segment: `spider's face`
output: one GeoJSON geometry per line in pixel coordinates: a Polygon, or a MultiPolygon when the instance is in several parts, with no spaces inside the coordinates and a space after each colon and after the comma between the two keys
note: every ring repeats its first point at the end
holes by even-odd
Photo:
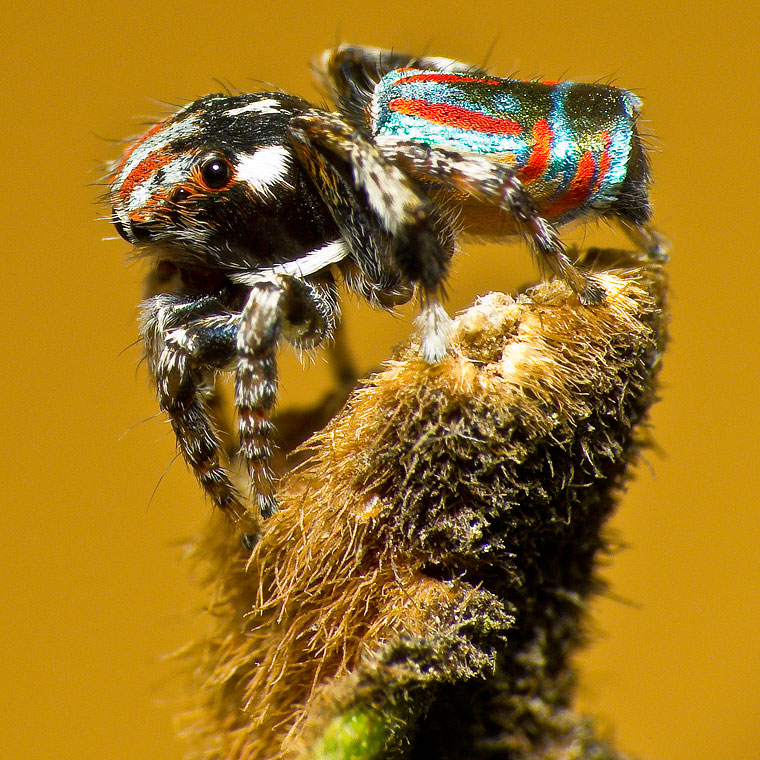
{"type": "Polygon", "coordinates": [[[237,96],[211,95],[194,102],[152,128],[131,146],[113,172],[109,191],[113,221],[119,233],[128,241],[150,252],[154,246],[181,259],[204,262],[210,251],[220,252],[241,247],[250,236],[252,220],[266,211],[266,207],[293,192],[294,159],[288,138],[287,125],[292,115],[300,109],[301,100],[266,92],[237,96]]]}

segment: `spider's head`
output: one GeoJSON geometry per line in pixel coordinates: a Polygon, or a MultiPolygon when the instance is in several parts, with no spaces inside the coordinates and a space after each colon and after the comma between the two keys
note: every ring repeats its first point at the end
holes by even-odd
{"type": "Polygon", "coordinates": [[[112,206],[112,220],[120,235],[148,253],[160,249],[162,258],[207,265],[227,252],[244,246],[250,234],[251,220],[267,206],[293,191],[293,153],[289,143],[287,126],[292,115],[302,107],[300,99],[271,93],[255,93],[235,96],[214,94],[199,99],[153,127],[129,147],[111,174],[108,196],[112,206]]]}

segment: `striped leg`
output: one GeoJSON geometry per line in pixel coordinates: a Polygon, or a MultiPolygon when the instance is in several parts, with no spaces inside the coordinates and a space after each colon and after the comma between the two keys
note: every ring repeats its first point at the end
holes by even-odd
{"type": "Polygon", "coordinates": [[[521,230],[531,242],[540,256],[554,274],[566,281],[578,295],[583,304],[598,303],[604,299],[604,290],[592,277],[582,275],[567,256],[564,245],[553,226],[540,215],[530,194],[526,191],[517,175],[509,166],[491,161],[476,154],[467,154],[442,146],[432,146],[418,142],[383,136],[376,139],[378,147],[386,158],[415,176],[441,183],[450,188],[465,193],[482,202],[498,206],[513,217],[521,230]]]}
{"type": "Polygon", "coordinates": [[[417,284],[421,299],[422,353],[429,362],[438,362],[446,355],[451,329],[451,321],[439,301],[454,245],[453,233],[433,202],[416,182],[383,156],[370,139],[339,116],[314,110],[293,118],[290,125],[292,141],[301,162],[309,173],[351,250],[351,260],[361,271],[366,281],[375,285],[378,291],[400,294],[404,285],[417,284]]]}
{"type": "Polygon", "coordinates": [[[235,354],[235,340],[239,328],[240,314],[225,313],[223,305],[216,297],[205,297],[197,299],[165,294],[149,299],[144,308],[142,333],[149,365],[155,379],[159,404],[169,417],[180,452],[213,502],[246,534],[251,527],[247,510],[231,481],[229,474],[221,463],[223,458],[222,448],[204,397],[211,373],[230,364],[235,354]]]}
{"type": "Polygon", "coordinates": [[[301,349],[318,345],[334,326],[337,309],[333,290],[286,275],[272,275],[253,285],[242,313],[236,341],[237,365],[235,385],[235,404],[239,421],[240,454],[248,469],[251,479],[254,499],[262,518],[266,519],[278,510],[271,467],[273,426],[270,417],[276,401],[277,383],[276,349],[282,336],[301,349]]]}

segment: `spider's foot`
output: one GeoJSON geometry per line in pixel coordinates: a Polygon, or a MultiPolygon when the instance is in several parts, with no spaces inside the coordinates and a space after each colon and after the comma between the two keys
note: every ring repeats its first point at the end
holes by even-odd
{"type": "Polygon", "coordinates": [[[279,507],[276,497],[273,493],[262,493],[260,492],[256,494],[256,501],[262,521],[270,518],[278,511],[279,507]]]}
{"type": "Polygon", "coordinates": [[[581,303],[586,306],[602,303],[606,297],[606,290],[596,279],[591,276],[586,276],[583,287],[578,294],[579,299],[581,303]]]}
{"type": "Polygon", "coordinates": [[[654,227],[644,224],[640,225],[636,225],[626,222],[621,222],[622,228],[631,241],[652,260],[663,264],[669,261],[670,244],[666,237],[657,231],[654,227]]]}
{"type": "Polygon", "coordinates": [[[662,235],[655,230],[649,229],[650,243],[646,251],[650,259],[664,264],[668,262],[670,258],[669,254],[670,248],[669,241],[662,235]]]}
{"type": "Polygon", "coordinates": [[[421,313],[415,322],[421,334],[421,354],[428,363],[433,364],[441,362],[448,352],[453,332],[453,322],[442,305],[435,300],[424,304],[421,313]]]}

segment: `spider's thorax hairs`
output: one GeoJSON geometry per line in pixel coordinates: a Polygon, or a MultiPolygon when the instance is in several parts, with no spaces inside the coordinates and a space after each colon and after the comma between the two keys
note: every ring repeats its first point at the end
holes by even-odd
{"type": "Polygon", "coordinates": [[[162,279],[156,272],[168,267],[178,285],[170,292],[154,294],[143,304],[143,340],[162,409],[169,415],[181,452],[214,503],[251,535],[259,517],[271,516],[277,505],[271,469],[271,416],[277,392],[276,350],[282,338],[299,348],[313,348],[333,333],[337,318],[335,274],[372,304],[388,307],[408,300],[416,288],[420,298],[421,355],[431,364],[443,360],[449,348],[451,322],[440,302],[457,231],[500,239],[515,232],[525,236],[549,271],[563,279],[585,305],[599,303],[606,295],[594,277],[575,268],[554,227],[572,219],[604,214],[620,220],[641,244],[655,249],[661,241],[644,226],[649,218],[647,158],[636,130],[638,99],[620,88],[572,83],[538,83],[494,78],[471,66],[443,58],[416,57],[370,48],[342,46],[322,57],[322,76],[339,109],[335,114],[318,109],[298,97],[273,92],[204,96],[156,125],[132,145],[112,172],[109,194],[117,231],[153,261],[153,285],[162,279]],[[218,370],[234,370],[241,458],[250,476],[258,514],[251,515],[223,465],[222,447],[205,400],[205,391],[218,370]]]}

